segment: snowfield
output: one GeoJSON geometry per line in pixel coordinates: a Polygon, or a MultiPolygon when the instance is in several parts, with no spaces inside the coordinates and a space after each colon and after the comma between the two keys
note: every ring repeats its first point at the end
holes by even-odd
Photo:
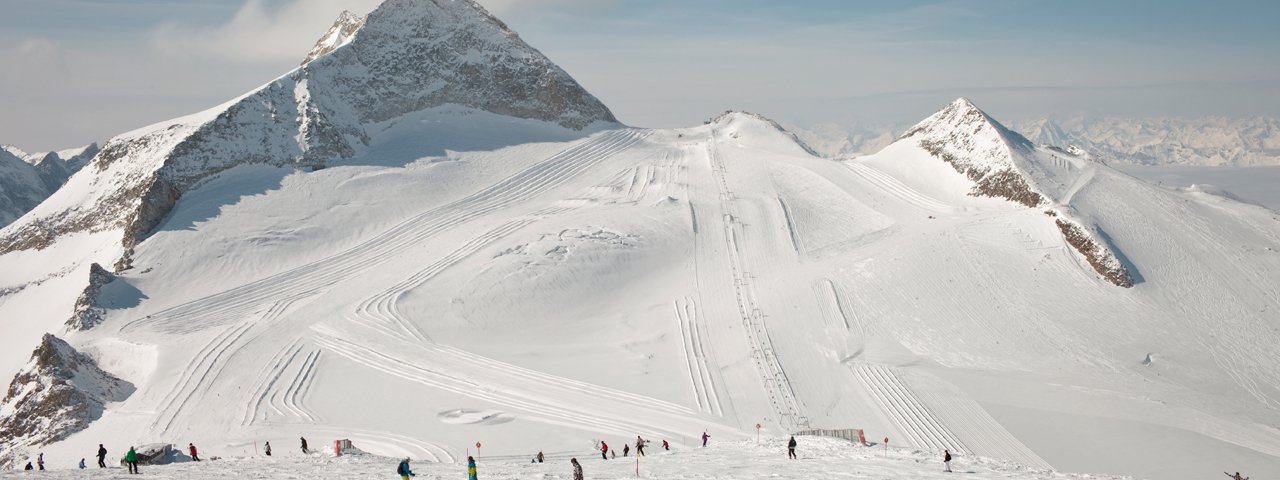
{"type": "MultiPolygon", "coordinates": [[[[586,479],[652,478],[673,480],[799,478],[828,479],[1015,479],[1024,480],[1057,479],[1119,479],[1124,477],[1066,474],[1022,467],[1005,462],[982,458],[957,456],[953,458],[952,473],[944,473],[941,457],[932,453],[894,447],[886,450],[877,446],[855,447],[842,440],[800,436],[797,460],[787,460],[785,438],[769,438],[760,446],[755,441],[713,442],[706,448],[677,448],[665,453],[653,444],[640,459],[638,478],[636,458],[630,457],[603,461],[595,451],[545,452],[545,464],[530,463],[533,456],[481,457],[477,462],[478,477],[489,479],[572,479],[571,458],[577,458],[582,465],[586,479]]],[[[139,467],[146,478],[203,479],[238,478],[302,479],[352,479],[393,478],[399,459],[369,455],[350,455],[336,458],[329,455],[278,454],[273,457],[226,457],[220,460],[139,467]]],[[[412,461],[411,466],[418,479],[464,478],[466,474],[465,458],[459,463],[440,464],[412,461]]],[[[118,465],[104,472],[94,469],[84,471],[63,469],[41,472],[40,478],[61,479],[99,478],[116,479],[134,478],[118,465]]],[[[30,474],[19,472],[0,472],[0,478],[28,478],[30,474]]],[[[86,461],[96,467],[92,457],[86,461]]]]}
{"type": "Polygon", "coordinates": [[[640,466],[652,478],[1089,478],[1092,473],[1175,480],[1213,478],[1227,470],[1260,479],[1280,474],[1280,219],[1276,212],[1203,189],[1164,188],[1116,171],[1084,151],[1036,146],[960,98],[877,153],[846,162],[820,158],[777,124],[759,115],[731,111],[693,129],[628,128],[561,70],[471,1],[390,0],[362,23],[344,15],[330,51],[255,92],[213,110],[119,136],[47,201],[0,232],[0,372],[20,373],[0,409],[0,465],[19,466],[44,451],[56,478],[103,443],[115,459],[130,445],[192,442],[220,461],[143,469],[180,478],[335,478],[390,477],[397,457],[412,457],[425,478],[454,476],[478,441],[484,448],[481,476],[504,478],[567,478],[567,455],[580,455],[591,479],[632,477],[633,463],[595,460],[591,447],[600,439],[617,448],[640,436],[675,447],[640,466]],[[802,437],[802,461],[788,462],[780,445],[789,432],[857,428],[900,449],[855,448],[842,440],[802,437]],[[332,459],[296,455],[299,436],[318,449],[345,438],[373,456],[332,459]],[[102,408],[71,418],[58,412],[60,393],[72,389],[102,408]],[[501,76],[514,104],[494,106],[486,71],[501,76]],[[46,353],[30,357],[50,331],[66,341],[46,353]],[[957,474],[941,473],[942,449],[958,454],[957,474]],[[538,449],[551,454],[552,464],[525,464],[538,449]],[[278,456],[256,459],[255,449],[270,441],[278,456]],[[694,448],[705,430],[714,440],[709,449],[694,448]],[[771,441],[754,447],[757,424],[771,441]]]}

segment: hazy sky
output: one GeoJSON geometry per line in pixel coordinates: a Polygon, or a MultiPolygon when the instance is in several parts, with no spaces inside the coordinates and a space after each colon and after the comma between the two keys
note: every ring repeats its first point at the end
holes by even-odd
{"type": "MultiPolygon", "coordinates": [[[[729,108],[756,111],[795,124],[830,122],[895,125],[922,118],[957,96],[968,96],[994,116],[1007,121],[1081,113],[1129,116],[1280,115],[1280,1],[1081,0],[1073,1],[1001,0],[788,0],[481,0],[486,6],[608,104],[623,122],[640,126],[690,126],[729,108]]],[[[212,106],[266,83],[293,68],[343,8],[366,14],[379,0],[0,0],[0,142],[35,150],[74,146],[212,106]]]]}

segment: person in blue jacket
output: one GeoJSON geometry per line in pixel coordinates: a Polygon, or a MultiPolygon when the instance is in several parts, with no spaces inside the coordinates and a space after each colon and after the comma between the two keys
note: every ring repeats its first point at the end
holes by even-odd
{"type": "Polygon", "coordinates": [[[401,478],[403,480],[409,480],[410,477],[417,476],[411,471],[409,463],[410,461],[409,457],[402,460],[397,468],[397,473],[401,478]]]}

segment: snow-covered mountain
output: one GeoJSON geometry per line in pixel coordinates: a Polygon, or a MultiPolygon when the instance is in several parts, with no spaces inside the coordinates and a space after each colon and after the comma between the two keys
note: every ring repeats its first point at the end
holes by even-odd
{"type": "Polygon", "coordinates": [[[7,225],[22,216],[51,195],[67,181],[69,177],[85,165],[98,151],[96,143],[79,148],[32,154],[10,145],[0,145],[0,227],[7,225]]]}
{"type": "MultiPolygon", "coordinates": [[[[316,446],[345,438],[376,454],[451,464],[482,442],[486,458],[526,458],[537,451],[595,459],[596,440],[618,447],[640,436],[691,452],[705,430],[715,442],[751,442],[758,423],[766,438],[822,429],[854,428],[902,447],[901,464],[917,464],[949,448],[992,474],[1013,478],[1049,478],[1048,469],[1192,480],[1237,470],[1258,478],[1280,474],[1280,338],[1274,314],[1280,306],[1280,223],[1273,212],[1199,190],[1165,189],[1118,172],[1083,151],[1040,145],[1007,128],[966,99],[955,100],[873,154],[842,162],[819,157],[799,138],[763,116],[731,111],[693,128],[658,130],[624,127],[570,77],[469,0],[388,0],[330,52],[222,107],[116,137],[58,193],[1,233],[9,243],[0,270],[0,372],[23,372],[9,390],[48,384],[27,353],[62,338],[84,364],[133,387],[98,396],[74,381],[66,385],[102,402],[102,416],[86,425],[63,413],[49,414],[67,437],[39,448],[52,458],[78,458],[99,442],[116,452],[131,444],[195,442],[206,456],[248,455],[265,440],[286,456],[300,435],[316,446]]],[[[734,476],[732,468],[688,460],[680,476],[734,476]]],[[[0,460],[54,437],[1,438],[0,460]]],[[[30,425],[15,405],[0,412],[10,424],[30,425]]],[[[899,463],[876,464],[876,479],[899,463]]]]}
{"type": "Polygon", "coordinates": [[[1043,119],[1018,125],[1018,129],[1040,144],[1080,147],[1110,161],[1127,164],[1156,165],[1259,166],[1264,165],[1280,165],[1280,120],[1268,117],[1234,118],[1210,117],[1190,119],[1182,118],[1158,118],[1144,119],[1077,116],[1058,121],[1043,119]]]}
{"type": "Polygon", "coordinates": [[[103,254],[118,256],[117,269],[129,266],[129,250],[159,225],[181,197],[201,182],[220,172],[240,165],[269,165],[313,169],[356,156],[373,144],[445,106],[551,122],[574,130],[616,122],[610,111],[565,73],[473,1],[390,0],[371,13],[355,31],[356,25],[344,16],[330,35],[346,36],[329,53],[240,98],[201,113],[123,134],[108,141],[89,168],[94,174],[77,176],[27,219],[0,231],[0,253],[47,248],[54,238],[85,232],[114,232],[123,237],[119,251],[103,254]]]}

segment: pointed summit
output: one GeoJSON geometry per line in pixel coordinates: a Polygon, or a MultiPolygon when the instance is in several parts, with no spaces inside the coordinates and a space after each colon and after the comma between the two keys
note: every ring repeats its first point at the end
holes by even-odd
{"type": "Polygon", "coordinates": [[[318,58],[350,42],[358,31],[364,25],[365,19],[350,11],[343,11],[328,32],[320,38],[300,65],[305,65],[318,58]]]}
{"type": "Polygon", "coordinates": [[[1008,129],[993,119],[963,96],[907,131],[899,141],[913,141],[934,156],[944,161],[976,183],[972,195],[1006,198],[1029,207],[1036,207],[1044,202],[1043,196],[1031,187],[1017,165],[1014,156],[1034,149],[1034,145],[1023,136],[1008,129]]]}
{"type": "Polygon", "coordinates": [[[0,233],[0,252],[45,248],[61,235],[76,232],[122,231],[123,238],[117,270],[128,268],[131,249],[161,223],[183,195],[207,178],[240,165],[264,165],[308,169],[360,155],[371,143],[397,125],[430,136],[431,124],[410,118],[445,109],[468,110],[543,122],[578,131],[595,124],[616,124],[612,112],[564,71],[472,0],[387,0],[364,19],[344,13],[301,67],[252,92],[210,110],[120,135],[106,143],[89,168],[94,174],[72,177],[77,188],[61,189],[52,201],[0,233]]]}

